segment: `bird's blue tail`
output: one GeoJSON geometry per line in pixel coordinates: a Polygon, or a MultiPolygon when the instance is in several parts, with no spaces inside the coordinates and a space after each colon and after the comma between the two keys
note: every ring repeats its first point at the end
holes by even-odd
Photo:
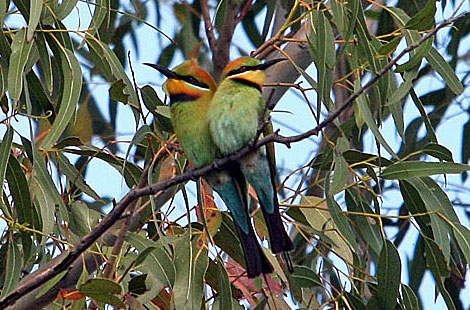
{"type": "Polygon", "coordinates": [[[241,244],[245,259],[247,272],[249,278],[253,278],[263,274],[272,273],[273,267],[265,255],[258,241],[252,226],[248,212],[247,201],[247,184],[238,166],[229,165],[220,170],[214,171],[205,177],[211,187],[217,192],[224,201],[233,216],[234,221],[241,244]]]}

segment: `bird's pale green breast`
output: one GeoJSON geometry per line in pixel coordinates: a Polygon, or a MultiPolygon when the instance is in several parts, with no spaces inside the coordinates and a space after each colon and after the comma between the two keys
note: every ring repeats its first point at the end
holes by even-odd
{"type": "Polygon", "coordinates": [[[219,148],[222,154],[227,154],[232,153],[240,149],[249,143],[255,137],[258,127],[259,117],[264,108],[264,102],[262,98],[261,93],[258,89],[226,78],[219,86],[212,99],[207,117],[210,125],[210,132],[215,143],[219,148]]]}
{"type": "Polygon", "coordinates": [[[216,148],[210,134],[209,125],[206,116],[210,98],[209,96],[205,97],[205,96],[193,101],[179,102],[171,107],[171,116],[173,125],[179,142],[187,157],[197,168],[208,164],[214,160],[216,153],[216,148]]]}

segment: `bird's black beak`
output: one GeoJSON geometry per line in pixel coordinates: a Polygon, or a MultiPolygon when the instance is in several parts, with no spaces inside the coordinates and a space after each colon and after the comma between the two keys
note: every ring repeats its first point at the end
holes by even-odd
{"type": "Polygon", "coordinates": [[[151,67],[157,70],[167,77],[169,79],[179,79],[179,75],[174,72],[171,70],[163,66],[157,64],[145,63],[143,64],[151,67]]]}
{"type": "Polygon", "coordinates": [[[265,70],[275,64],[279,62],[287,60],[286,58],[278,58],[274,59],[268,60],[261,64],[256,66],[252,69],[250,70],[265,70]]]}

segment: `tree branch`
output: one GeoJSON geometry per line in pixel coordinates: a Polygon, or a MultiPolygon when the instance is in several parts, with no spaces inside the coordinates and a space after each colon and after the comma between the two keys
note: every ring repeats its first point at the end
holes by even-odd
{"type": "MultiPolygon", "coordinates": [[[[266,77],[265,82],[268,83],[274,82],[293,83],[299,78],[300,73],[288,60],[277,64],[266,71],[266,77]]],[[[310,53],[307,43],[290,43],[283,50],[284,53],[288,55],[296,65],[304,70],[312,63],[312,59],[310,53]]],[[[277,103],[283,95],[287,92],[288,88],[286,87],[276,87],[273,92],[267,92],[263,93],[265,101],[269,100],[274,103],[277,103]]],[[[310,30],[310,23],[304,23],[299,30],[295,33],[294,38],[299,39],[305,39],[310,30]]],[[[273,48],[263,59],[271,59],[284,57],[282,53],[273,48]]]]}
{"type": "Polygon", "coordinates": [[[216,49],[216,45],[217,41],[215,37],[213,24],[212,23],[210,18],[209,7],[207,1],[208,0],[201,0],[201,8],[205,26],[205,32],[208,39],[209,46],[212,52],[214,53],[216,49]]]}
{"type": "Polygon", "coordinates": [[[409,46],[401,52],[394,58],[379,72],[372,77],[370,81],[349,97],[344,104],[314,128],[301,134],[288,137],[282,136],[277,133],[259,140],[257,142],[223,158],[215,160],[214,162],[204,167],[190,170],[169,180],[155,184],[150,185],[144,188],[131,190],[95,228],[89,233],[83,237],[78,242],[63,259],[59,258],[53,263],[42,268],[31,276],[29,280],[19,286],[0,301],[0,309],[4,309],[13,304],[21,297],[42,285],[61,272],[68,269],[75,260],[81,255],[120,218],[122,214],[130,204],[140,197],[152,195],[176,185],[204,175],[213,170],[226,164],[231,161],[237,160],[256,149],[270,142],[276,142],[284,144],[289,147],[291,143],[300,141],[313,135],[317,135],[320,131],[337,118],[351,103],[372,86],[407,53],[417,48],[443,28],[459,20],[470,17],[470,13],[465,13],[455,17],[451,18],[445,21],[424,36],[417,42],[409,46]]]}
{"type": "Polygon", "coordinates": [[[230,54],[230,47],[234,31],[237,24],[237,17],[239,13],[239,8],[238,1],[226,0],[226,6],[225,10],[224,23],[221,30],[219,34],[219,38],[217,42],[215,50],[213,50],[212,61],[214,66],[213,75],[216,81],[218,81],[225,67],[229,60],[230,54]]]}

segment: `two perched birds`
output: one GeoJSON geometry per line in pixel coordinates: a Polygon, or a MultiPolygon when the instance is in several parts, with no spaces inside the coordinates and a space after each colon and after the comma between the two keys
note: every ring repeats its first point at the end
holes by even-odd
{"type": "MultiPolygon", "coordinates": [[[[229,63],[224,70],[221,82],[218,87],[212,77],[193,60],[186,61],[172,70],[159,65],[147,64],[164,74],[168,78],[163,87],[170,100],[171,120],[179,142],[190,161],[197,167],[208,165],[216,158],[225,156],[239,150],[254,140],[258,130],[259,120],[265,117],[265,104],[261,92],[265,77],[264,70],[281,60],[279,59],[263,62],[251,57],[242,57],[229,63]]],[[[269,163],[265,146],[256,151],[209,173],[205,178],[209,184],[221,197],[232,214],[245,257],[248,277],[252,278],[272,272],[273,268],[259,244],[248,213],[248,197],[247,180],[251,185],[257,194],[268,230],[272,253],[284,253],[293,249],[293,244],[286,232],[279,211],[279,205],[275,188],[274,166],[269,163]]]]}

